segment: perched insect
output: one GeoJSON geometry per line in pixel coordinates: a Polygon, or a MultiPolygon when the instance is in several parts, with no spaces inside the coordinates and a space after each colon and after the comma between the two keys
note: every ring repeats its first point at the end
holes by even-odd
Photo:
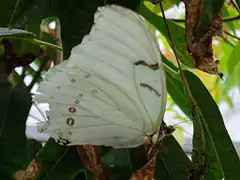
{"type": "Polygon", "coordinates": [[[86,145],[86,144],[111,146],[115,148],[129,148],[138,146],[143,144],[149,142],[149,137],[155,137],[154,134],[160,137],[153,139],[152,143],[155,143],[161,138],[169,133],[164,131],[159,135],[159,129],[165,112],[167,91],[166,92],[165,74],[159,51],[159,47],[155,37],[154,31],[150,28],[144,19],[136,13],[128,9],[114,5],[110,6],[100,7],[95,14],[94,19],[95,23],[90,31],[89,35],[85,36],[81,44],[73,48],[69,59],[51,69],[46,74],[44,79],[39,86],[39,91],[41,94],[35,96],[35,100],[40,103],[48,103],[50,110],[45,113],[50,117],[48,121],[41,124],[43,132],[47,133],[57,140],[62,140],[70,145],[86,145]]]}

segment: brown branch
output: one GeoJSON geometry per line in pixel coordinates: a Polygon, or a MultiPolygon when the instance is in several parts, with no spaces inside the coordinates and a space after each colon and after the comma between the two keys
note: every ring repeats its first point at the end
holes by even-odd
{"type": "Polygon", "coordinates": [[[4,48],[4,53],[2,56],[0,60],[5,63],[5,71],[9,76],[14,69],[14,68],[28,65],[35,60],[35,58],[41,55],[41,51],[39,51],[36,55],[32,53],[26,53],[20,56],[18,56],[14,49],[11,41],[7,39],[2,39],[1,42],[4,48]]]}
{"type": "MultiPolygon", "coordinates": [[[[62,48],[61,30],[60,20],[56,17],[55,16],[54,20],[56,24],[55,29],[53,30],[49,29],[48,22],[46,23],[43,19],[40,25],[40,39],[42,40],[44,36],[45,33],[49,35],[53,38],[54,38],[54,44],[62,48]]],[[[55,53],[53,62],[55,66],[59,64],[63,61],[63,51],[58,49],[53,52],[50,48],[46,47],[45,48],[46,54],[50,54],[55,53]]],[[[47,66],[45,70],[48,70],[50,67],[50,62],[48,68],[47,66]]]]}
{"type": "Polygon", "coordinates": [[[225,22],[237,20],[240,20],[240,15],[236,16],[223,18],[224,23],[225,22]]]}
{"type": "Polygon", "coordinates": [[[142,169],[138,170],[132,174],[131,178],[129,179],[132,180],[144,180],[148,179],[146,180],[152,179],[153,176],[156,163],[156,158],[157,152],[154,157],[152,157],[149,161],[142,169]]]}
{"type": "Polygon", "coordinates": [[[28,166],[26,170],[24,171],[23,171],[21,179],[20,177],[19,180],[28,180],[35,179],[35,178],[37,174],[38,172],[39,174],[40,168],[39,162],[35,159],[34,158],[28,166]]]}
{"type": "MultiPolygon", "coordinates": [[[[60,22],[58,18],[56,18],[55,22],[56,20],[55,39],[56,45],[59,45],[57,46],[62,47],[61,31],[61,27],[60,22]]],[[[60,64],[63,60],[63,51],[61,50],[56,50],[56,57],[54,61],[54,65],[60,64]]]]}
{"type": "Polygon", "coordinates": [[[181,23],[185,23],[185,19],[179,19],[169,18],[166,20],[171,20],[172,21],[181,23]]]}
{"type": "MultiPolygon", "coordinates": [[[[237,20],[240,20],[240,15],[236,16],[223,18],[224,23],[225,22],[237,20]]],[[[170,18],[167,20],[171,20],[175,22],[184,23],[185,21],[185,19],[176,19],[170,18]]]]}

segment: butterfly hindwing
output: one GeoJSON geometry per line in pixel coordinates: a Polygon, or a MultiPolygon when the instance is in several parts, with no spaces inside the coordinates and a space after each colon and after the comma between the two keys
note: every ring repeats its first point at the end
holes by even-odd
{"type": "Polygon", "coordinates": [[[132,11],[115,5],[98,8],[94,18],[94,24],[89,34],[83,38],[82,43],[72,49],[71,55],[68,60],[56,66],[46,73],[44,81],[40,84],[39,91],[41,94],[35,96],[36,101],[42,103],[49,102],[49,111],[46,112],[48,120],[40,125],[42,131],[48,133],[58,141],[67,141],[69,145],[82,144],[90,144],[111,146],[116,148],[135,147],[145,143],[145,135],[155,133],[160,125],[165,107],[166,93],[165,80],[165,76],[157,42],[153,32],[144,19],[132,11]]]}

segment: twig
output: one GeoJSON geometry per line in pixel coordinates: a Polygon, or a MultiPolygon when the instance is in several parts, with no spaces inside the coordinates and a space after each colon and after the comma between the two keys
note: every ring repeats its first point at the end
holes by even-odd
{"type": "Polygon", "coordinates": [[[230,2],[236,10],[240,13],[240,10],[236,4],[233,0],[230,0],[230,2]]]}
{"type": "Polygon", "coordinates": [[[185,23],[185,19],[180,19],[169,18],[167,19],[175,22],[184,23],[185,23]]]}
{"type": "Polygon", "coordinates": [[[225,37],[223,35],[221,36],[220,36],[226,43],[233,47],[236,46],[234,44],[225,37]]]}
{"type": "MultiPolygon", "coordinates": [[[[203,132],[203,125],[201,121],[201,118],[203,115],[199,108],[198,109],[197,103],[194,98],[188,83],[184,73],[182,69],[180,61],[177,55],[173,41],[171,35],[167,22],[164,12],[163,6],[161,2],[160,3],[160,9],[161,9],[164,21],[169,38],[171,47],[172,48],[177,61],[178,66],[183,84],[184,89],[188,96],[188,100],[192,109],[192,118],[195,119],[194,123],[198,123],[200,131],[200,138],[201,144],[205,144],[205,141],[203,132]],[[198,117],[200,118],[197,118],[198,117]]],[[[200,163],[204,163],[205,161],[204,157],[201,158],[202,162],[200,163]]],[[[192,157],[194,162],[196,161],[195,157],[192,157]]]]}
{"type": "MultiPolygon", "coordinates": [[[[229,17],[224,18],[223,21],[225,22],[237,20],[240,20],[240,15],[237,16],[229,17]]],[[[184,23],[185,21],[185,19],[176,19],[170,18],[167,20],[171,20],[175,22],[184,23]]]]}
{"type": "Polygon", "coordinates": [[[181,67],[181,64],[176,52],[175,46],[174,46],[172,37],[167,23],[165,15],[163,6],[161,2],[160,3],[160,8],[162,12],[163,17],[165,26],[167,31],[168,36],[170,41],[170,45],[174,53],[175,57],[177,61],[178,66],[180,73],[184,86],[186,92],[188,93],[191,104],[195,104],[193,103],[194,99],[191,92],[187,82],[185,76],[181,67]]]}
{"type": "Polygon", "coordinates": [[[26,180],[35,179],[36,175],[38,174],[40,170],[40,166],[39,162],[35,159],[34,158],[23,173],[22,176],[20,180],[26,180]]]}
{"type": "Polygon", "coordinates": [[[223,19],[223,21],[228,22],[229,21],[240,20],[240,15],[237,16],[229,17],[223,19]]]}
{"type": "Polygon", "coordinates": [[[225,33],[225,34],[230,36],[240,41],[240,37],[238,37],[232,34],[225,30],[222,31],[225,33]]]}
{"type": "MultiPolygon", "coordinates": [[[[56,45],[62,48],[62,44],[61,33],[61,27],[60,22],[58,18],[56,18],[56,26],[55,30],[56,34],[55,35],[55,39],[56,45]]],[[[60,64],[63,60],[63,51],[61,50],[56,50],[56,57],[54,61],[54,65],[60,64]]]]}
{"type": "Polygon", "coordinates": [[[181,63],[176,52],[176,51],[173,41],[169,28],[167,22],[165,15],[163,6],[161,2],[160,3],[160,8],[162,12],[163,17],[165,26],[167,31],[168,36],[170,41],[170,45],[173,51],[177,62],[181,77],[183,84],[184,89],[187,94],[188,94],[188,98],[189,102],[192,107],[196,107],[197,105],[195,101],[195,99],[194,99],[189,86],[185,76],[182,69],[181,64],[181,63]]]}
{"type": "Polygon", "coordinates": [[[139,170],[138,170],[132,174],[131,178],[129,179],[132,180],[139,180],[152,179],[153,176],[156,163],[156,157],[159,151],[158,149],[157,152],[155,152],[154,156],[150,158],[148,162],[139,170]]]}

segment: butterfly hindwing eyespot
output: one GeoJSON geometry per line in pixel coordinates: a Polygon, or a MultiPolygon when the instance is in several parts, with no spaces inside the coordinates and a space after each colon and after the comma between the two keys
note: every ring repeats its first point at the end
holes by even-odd
{"type": "Polygon", "coordinates": [[[98,91],[94,89],[90,91],[92,92],[90,93],[94,94],[97,94],[98,91]]]}
{"type": "Polygon", "coordinates": [[[67,110],[69,110],[69,112],[74,113],[76,112],[76,108],[75,107],[71,107],[67,110]]]}
{"type": "Polygon", "coordinates": [[[77,81],[76,80],[72,78],[71,81],[72,85],[73,84],[77,81]]]}
{"type": "Polygon", "coordinates": [[[66,119],[66,121],[67,125],[72,126],[75,124],[75,120],[72,118],[70,117],[66,119]]]}
{"type": "Polygon", "coordinates": [[[62,86],[58,85],[57,84],[56,89],[61,89],[61,87],[62,86]]]}
{"type": "Polygon", "coordinates": [[[79,100],[75,100],[74,102],[75,104],[79,104],[79,100]]]}
{"type": "Polygon", "coordinates": [[[83,77],[87,79],[88,78],[90,78],[90,74],[87,74],[83,77]]]}

